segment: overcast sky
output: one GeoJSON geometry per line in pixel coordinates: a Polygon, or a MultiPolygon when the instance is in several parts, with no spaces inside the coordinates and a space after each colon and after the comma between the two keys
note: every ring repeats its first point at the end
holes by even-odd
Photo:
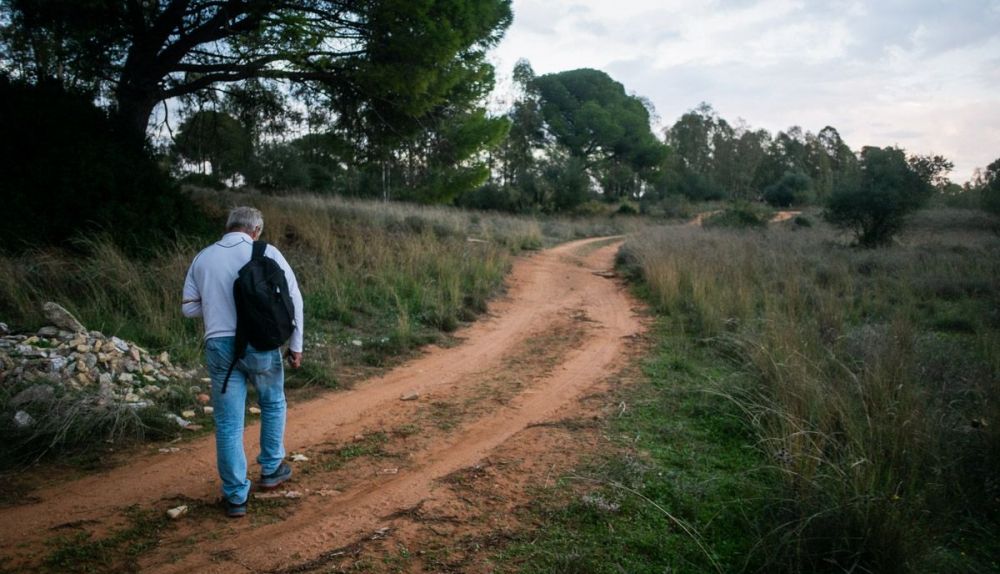
{"type": "Polygon", "coordinates": [[[1000,0],[830,0],[824,1],[762,0],[513,0],[514,22],[492,56],[501,84],[519,57],[528,59],[537,75],[586,67],[603,70],[632,93],[650,98],[665,126],[703,101],[711,104],[722,117],[733,123],[740,117],[752,126],[775,132],[796,124],[814,133],[832,124],[855,151],[866,145],[897,145],[912,153],[940,153],[956,163],[951,179],[963,183],[976,167],[982,167],[1000,157],[1000,0]]]}

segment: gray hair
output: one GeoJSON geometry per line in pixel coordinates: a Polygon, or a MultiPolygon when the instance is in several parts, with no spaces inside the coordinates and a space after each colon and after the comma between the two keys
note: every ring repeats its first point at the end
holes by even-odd
{"type": "Polygon", "coordinates": [[[233,208],[229,213],[228,219],[226,225],[226,231],[242,230],[251,231],[258,229],[263,230],[263,218],[262,214],[258,209],[247,206],[239,206],[233,208]]]}

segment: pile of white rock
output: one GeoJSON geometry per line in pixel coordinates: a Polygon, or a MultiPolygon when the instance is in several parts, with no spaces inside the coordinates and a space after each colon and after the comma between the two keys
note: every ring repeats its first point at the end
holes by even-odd
{"type": "MultiPolygon", "coordinates": [[[[166,384],[197,380],[198,370],[186,370],[172,365],[167,352],[154,356],[139,346],[114,336],[108,337],[97,331],[89,331],[70,313],[60,305],[50,302],[43,305],[43,311],[51,325],[43,327],[34,334],[11,334],[5,324],[0,323],[0,386],[10,389],[23,388],[8,401],[13,408],[28,402],[44,402],[55,394],[54,385],[98,396],[98,404],[123,403],[139,408],[151,405],[157,397],[168,391],[166,384]]],[[[201,391],[192,387],[192,393],[201,391]]]]}

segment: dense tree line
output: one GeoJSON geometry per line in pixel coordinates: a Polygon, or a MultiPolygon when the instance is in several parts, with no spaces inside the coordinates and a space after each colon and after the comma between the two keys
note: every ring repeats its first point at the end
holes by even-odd
{"type": "MultiPolygon", "coordinates": [[[[515,212],[571,212],[591,209],[601,201],[653,214],[668,213],[677,202],[711,200],[764,201],[779,208],[818,203],[838,209],[866,204],[864,224],[843,213],[830,218],[855,231],[863,243],[879,243],[870,229],[883,229],[890,237],[900,216],[923,203],[932,192],[978,194],[988,206],[997,180],[993,164],[971,188],[958,188],[945,179],[952,163],[939,156],[909,156],[896,148],[852,150],[831,125],[814,134],[797,126],[774,133],[720,117],[707,103],[690,110],[659,134],[652,131],[653,105],[603,72],[587,68],[537,76],[525,60],[515,65],[513,101],[504,113],[488,113],[485,103],[496,82],[485,55],[511,23],[510,0],[293,0],[281,3],[250,0],[88,0],[0,0],[0,72],[7,77],[4,90],[64,90],[72,107],[88,97],[108,120],[102,133],[122,147],[169,165],[175,176],[205,185],[243,185],[275,192],[291,190],[461,205],[515,212]],[[167,143],[154,152],[151,135],[167,143]],[[893,208],[872,220],[872,209],[893,208]]],[[[107,191],[116,203],[129,203],[128,193],[107,191]]],[[[159,183],[146,188],[167,196],[176,192],[159,183]]],[[[52,195],[76,193],[70,185],[47,190],[52,195]]]]}
{"type": "MultiPolygon", "coordinates": [[[[125,170],[155,161],[149,137],[155,107],[162,105],[168,132],[179,102],[184,116],[169,148],[181,170],[206,161],[213,167],[205,175],[217,180],[233,176],[260,187],[304,187],[358,194],[372,193],[437,202],[451,201],[460,191],[482,184],[490,172],[479,152],[504,137],[507,120],[487,116],[482,103],[493,84],[493,70],[484,57],[511,23],[510,0],[87,0],[0,0],[0,75],[5,76],[0,97],[26,107],[4,111],[24,119],[1,136],[16,148],[18,138],[29,137],[65,150],[75,143],[73,133],[52,127],[43,116],[65,117],[60,113],[88,99],[96,111],[88,124],[96,137],[144,161],[121,165],[111,158],[77,166],[84,181],[93,181],[93,201],[77,205],[78,186],[71,176],[43,187],[29,180],[3,189],[23,209],[6,215],[24,221],[47,217],[71,204],[79,209],[58,216],[82,227],[114,225],[97,207],[111,201],[122,212],[141,212],[141,194],[176,195],[176,189],[164,184],[137,186],[124,195],[114,186],[130,177],[91,178],[111,164],[125,170]],[[38,99],[53,108],[31,107],[32,92],[47,93],[53,89],[65,95],[38,99]],[[24,199],[32,195],[49,198],[45,206],[24,199]]],[[[32,173],[52,168],[52,154],[4,156],[0,169],[15,161],[27,161],[32,173]]],[[[165,216],[161,225],[141,229],[168,231],[177,221],[165,216]]],[[[45,238],[56,243],[68,239],[63,226],[45,238]]]]}

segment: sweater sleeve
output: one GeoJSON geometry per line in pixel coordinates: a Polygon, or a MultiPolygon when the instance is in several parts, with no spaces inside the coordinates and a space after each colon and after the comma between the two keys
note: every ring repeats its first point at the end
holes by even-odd
{"type": "Polygon", "coordinates": [[[197,284],[194,278],[194,262],[188,270],[184,284],[181,309],[184,316],[189,317],[198,317],[202,316],[201,294],[197,284]]]}

